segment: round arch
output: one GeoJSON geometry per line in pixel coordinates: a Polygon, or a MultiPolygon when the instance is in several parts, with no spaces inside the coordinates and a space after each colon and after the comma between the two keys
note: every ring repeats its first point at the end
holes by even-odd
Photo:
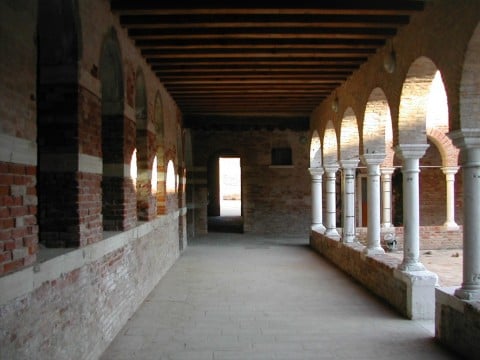
{"type": "Polygon", "coordinates": [[[315,129],[314,131],[311,138],[310,147],[310,168],[318,168],[322,166],[322,158],[321,143],[320,138],[317,131],[315,129]]]}
{"type": "MultiPolygon", "coordinates": [[[[393,139],[392,132],[392,124],[389,105],[385,94],[382,89],[377,87],[371,92],[366,105],[362,133],[362,154],[375,153],[382,153],[387,155],[388,149],[391,148],[393,139]]],[[[391,163],[393,163],[393,151],[391,151],[391,163]]]]}
{"type": "Polygon", "coordinates": [[[480,64],[480,22],[476,27],[467,47],[461,80],[460,89],[460,125],[462,129],[477,129],[478,132],[479,125],[478,114],[480,114],[480,74],[479,70],[480,64]]]}
{"type": "Polygon", "coordinates": [[[323,162],[325,165],[332,164],[336,164],[338,160],[338,147],[337,134],[332,121],[330,119],[326,125],[324,134],[323,149],[323,162]]]}
{"type": "Polygon", "coordinates": [[[431,86],[437,71],[437,67],[429,58],[422,56],[417,59],[411,64],[403,84],[400,101],[398,128],[398,140],[399,144],[426,144],[426,123],[431,86]]]}
{"type": "Polygon", "coordinates": [[[359,133],[358,129],[357,118],[352,108],[348,107],[344,113],[342,118],[340,132],[340,157],[342,160],[346,160],[358,158],[359,154],[359,133]]]}

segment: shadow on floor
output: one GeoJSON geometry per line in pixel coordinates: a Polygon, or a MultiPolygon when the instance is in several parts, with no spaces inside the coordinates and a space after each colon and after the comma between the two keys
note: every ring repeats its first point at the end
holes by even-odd
{"type": "Polygon", "coordinates": [[[243,216],[209,216],[208,219],[208,231],[211,232],[236,233],[243,233],[243,216]]]}

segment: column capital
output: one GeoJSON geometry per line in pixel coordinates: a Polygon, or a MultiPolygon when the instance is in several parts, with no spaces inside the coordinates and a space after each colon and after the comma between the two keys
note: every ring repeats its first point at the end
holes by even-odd
{"type": "Polygon", "coordinates": [[[339,168],[339,167],[338,163],[332,163],[328,164],[325,164],[324,167],[325,172],[337,172],[339,168]]]}
{"type": "Polygon", "coordinates": [[[397,155],[403,160],[408,159],[419,159],[424,156],[429,146],[428,144],[401,144],[397,146],[396,146],[394,150],[397,155]]]}
{"type": "Polygon", "coordinates": [[[360,157],[363,163],[367,165],[380,165],[384,160],[386,155],[383,153],[365,153],[367,154],[362,154],[360,157]]]}
{"type": "Polygon", "coordinates": [[[381,167],[380,170],[382,175],[392,175],[394,173],[395,169],[394,167],[381,167]]]}
{"type": "Polygon", "coordinates": [[[354,169],[358,166],[359,160],[357,157],[356,159],[340,160],[340,166],[344,169],[354,169]]]}
{"type": "Polygon", "coordinates": [[[446,175],[454,175],[458,173],[459,167],[457,166],[446,166],[441,168],[442,172],[446,175]]]}
{"type": "Polygon", "coordinates": [[[461,149],[480,148],[480,128],[467,128],[465,129],[461,129],[449,132],[447,135],[452,141],[455,146],[461,149]]]}
{"type": "Polygon", "coordinates": [[[314,168],[310,168],[308,169],[311,175],[314,176],[322,176],[324,173],[324,169],[321,167],[316,167],[314,168]]]}

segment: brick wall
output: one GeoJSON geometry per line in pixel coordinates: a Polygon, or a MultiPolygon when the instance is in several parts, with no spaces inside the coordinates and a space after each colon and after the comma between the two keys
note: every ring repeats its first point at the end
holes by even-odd
{"type": "Polygon", "coordinates": [[[157,283],[179,256],[178,231],[178,213],[160,217],[153,221],[136,228],[37,265],[36,269],[28,268],[20,271],[8,277],[0,277],[0,307],[2,335],[0,339],[0,359],[77,359],[98,358],[115,336],[157,283]]]}
{"type": "Polygon", "coordinates": [[[38,228],[36,220],[37,208],[36,185],[36,170],[35,166],[30,166],[10,163],[0,162],[0,276],[23,267],[30,265],[35,262],[38,243],[38,228]]]}
{"type": "Polygon", "coordinates": [[[0,53],[5,55],[0,56],[0,196],[0,276],[35,262],[38,240],[37,212],[36,171],[37,158],[36,149],[36,77],[30,70],[36,67],[37,60],[33,35],[36,27],[36,14],[37,2],[30,0],[20,7],[15,2],[0,2],[0,53]],[[19,22],[24,23],[22,27],[16,26],[19,22]]]}
{"type": "MultiPolygon", "coordinates": [[[[285,130],[285,131],[276,130],[272,131],[262,130],[240,131],[214,131],[194,130],[192,134],[192,144],[194,151],[194,171],[188,174],[190,182],[207,184],[209,159],[213,156],[220,155],[225,152],[236,154],[241,158],[242,188],[242,201],[245,232],[269,234],[288,234],[307,235],[311,224],[310,195],[311,182],[308,170],[309,164],[309,145],[307,132],[285,130]],[[286,147],[292,147],[293,166],[271,166],[271,147],[286,147]]],[[[206,220],[202,211],[197,208],[196,229],[201,232],[206,226],[200,223],[206,220]]],[[[214,195],[209,193],[210,203],[214,195]]]]}
{"type": "MultiPolygon", "coordinates": [[[[420,250],[427,250],[452,249],[459,249],[463,247],[463,237],[462,226],[457,230],[448,231],[442,226],[420,226],[420,250]]],[[[382,230],[382,236],[381,240],[383,246],[383,235],[388,232],[394,232],[398,250],[403,250],[404,236],[404,227],[395,227],[394,229],[382,230]]],[[[358,241],[364,245],[366,245],[367,233],[367,227],[359,227],[355,229],[358,241]]]]}
{"type": "Polygon", "coordinates": [[[388,255],[376,255],[373,257],[367,257],[362,254],[363,246],[354,244],[343,244],[338,241],[330,239],[316,232],[311,232],[310,244],[312,248],[371,291],[376,295],[385,300],[401,313],[402,315],[407,316],[407,287],[405,283],[395,277],[394,272],[400,261],[388,255]]]}

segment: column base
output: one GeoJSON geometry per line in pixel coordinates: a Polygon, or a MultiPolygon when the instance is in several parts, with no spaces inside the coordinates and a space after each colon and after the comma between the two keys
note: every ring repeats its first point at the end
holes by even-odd
{"type": "Polygon", "coordinates": [[[457,289],[456,288],[454,295],[459,298],[463,300],[467,300],[469,301],[473,300],[477,301],[480,300],[480,288],[469,289],[465,289],[462,287],[457,289]]]}
{"type": "Polygon", "coordinates": [[[326,230],[325,226],[322,224],[312,224],[311,229],[311,230],[319,233],[324,234],[326,230]]]}
{"type": "Polygon", "coordinates": [[[455,223],[457,222],[445,222],[443,225],[447,231],[454,231],[459,230],[460,227],[455,223]]]}
{"type": "Polygon", "coordinates": [[[336,228],[332,228],[334,229],[326,229],[325,233],[323,234],[326,236],[333,239],[338,240],[340,239],[340,236],[336,228]]]}
{"type": "Polygon", "coordinates": [[[385,254],[385,252],[383,248],[382,247],[378,247],[370,248],[366,247],[368,248],[364,248],[363,253],[368,256],[375,255],[385,254]]]}
{"type": "Polygon", "coordinates": [[[407,262],[404,261],[398,266],[398,270],[407,272],[426,271],[426,269],[424,265],[420,262],[413,262],[409,261],[407,262]]]}
{"type": "Polygon", "coordinates": [[[343,237],[342,240],[343,243],[350,244],[355,243],[357,240],[355,236],[351,236],[347,237],[343,237]]]}
{"type": "Polygon", "coordinates": [[[381,226],[382,229],[393,229],[394,227],[395,226],[391,223],[382,223],[381,226]]]}

